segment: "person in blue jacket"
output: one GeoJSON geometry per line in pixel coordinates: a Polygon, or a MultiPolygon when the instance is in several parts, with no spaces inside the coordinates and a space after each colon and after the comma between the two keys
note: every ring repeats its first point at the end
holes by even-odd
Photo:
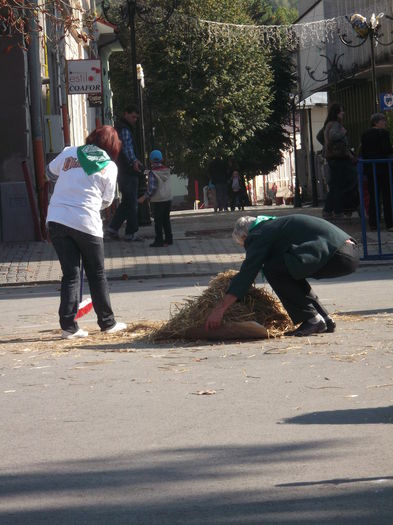
{"type": "Polygon", "coordinates": [[[267,280],[287,311],[294,324],[299,326],[285,335],[307,336],[317,333],[334,332],[336,325],[308,283],[307,278],[336,278],[356,271],[359,261],[356,241],[345,232],[329,222],[319,218],[300,214],[277,217],[266,216],[254,217],[243,217],[237,220],[232,236],[235,240],[246,249],[246,257],[238,273],[233,279],[227,292],[223,299],[210,313],[206,321],[206,329],[211,330],[220,326],[225,311],[236,301],[245,295],[261,270],[267,280]]]}

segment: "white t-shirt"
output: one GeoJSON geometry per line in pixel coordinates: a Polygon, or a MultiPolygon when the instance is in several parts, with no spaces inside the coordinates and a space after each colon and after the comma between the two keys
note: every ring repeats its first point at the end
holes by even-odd
{"type": "Polygon", "coordinates": [[[100,212],[104,202],[107,207],[112,203],[114,197],[117,177],[117,165],[112,161],[100,172],[89,175],[80,167],[77,158],[77,147],[66,147],[49,165],[50,172],[58,177],[48,209],[47,222],[56,222],[95,236],[103,237],[103,230],[100,212]]]}

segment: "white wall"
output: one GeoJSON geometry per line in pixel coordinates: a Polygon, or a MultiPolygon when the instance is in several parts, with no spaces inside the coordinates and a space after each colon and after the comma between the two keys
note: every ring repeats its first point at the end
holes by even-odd
{"type": "Polygon", "coordinates": [[[172,173],[171,177],[171,181],[172,193],[173,197],[184,197],[188,195],[188,179],[186,178],[182,178],[172,173]]]}

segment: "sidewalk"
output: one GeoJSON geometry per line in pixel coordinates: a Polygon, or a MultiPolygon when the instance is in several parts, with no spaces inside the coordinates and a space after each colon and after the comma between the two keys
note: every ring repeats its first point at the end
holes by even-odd
{"type": "MultiPolygon", "coordinates": [[[[232,241],[231,234],[235,220],[242,215],[256,215],[264,213],[280,216],[295,213],[303,213],[321,217],[321,209],[308,207],[295,209],[290,206],[253,206],[242,212],[214,213],[211,209],[195,211],[187,210],[172,212],[171,217],[174,236],[174,245],[157,250],[149,247],[154,237],[154,225],[143,227],[138,232],[145,238],[145,242],[130,242],[109,240],[105,242],[106,269],[108,280],[213,275],[230,268],[237,269],[244,258],[244,251],[232,241]]],[[[59,282],[61,278],[60,266],[52,245],[44,242],[28,242],[24,243],[0,243],[0,286],[7,286],[59,282]]],[[[356,217],[335,223],[355,238],[361,245],[362,241],[360,219],[356,217]]],[[[393,233],[382,232],[382,241],[384,245],[384,251],[393,251],[393,233]]],[[[367,236],[369,253],[377,252],[377,232],[369,232],[367,236]]],[[[393,264],[393,261],[378,261],[373,264],[393,264]]]]}

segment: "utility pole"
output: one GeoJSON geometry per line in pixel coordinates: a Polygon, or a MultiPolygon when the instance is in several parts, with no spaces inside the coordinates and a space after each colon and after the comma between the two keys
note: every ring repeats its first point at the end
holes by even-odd
{"type": "Polygon", "coordinates": [[[28,59],[30,86],[30,95],[31,99],[30,114],[32,140],[34,163],[34,167],[40,216],[41,231],[43,238],[46,238],[46,227],[45,223],[46,217],[45,200],[45,160],[42,123],[42,82],[40,70],[39,49],[39,41],[37,23],[32,12],[30,15],[30,43],[28,47],[28,59]]]}

